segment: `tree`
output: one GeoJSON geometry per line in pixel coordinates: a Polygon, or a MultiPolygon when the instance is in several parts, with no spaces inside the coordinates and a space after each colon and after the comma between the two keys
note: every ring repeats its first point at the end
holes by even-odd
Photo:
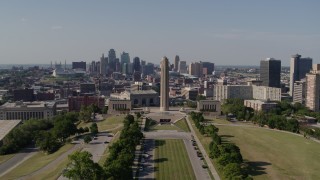
{"type": "Polygon", "coordinates": [[[92,156],[89,152],[85,151],[79,152],[81,151],[76,151],[76,152],[72,154],[68,157],[71,162],[68,164],[68,168],[66,170],[62,175],[70,179],[74,179],[78,180],[87,179],[97,180],[106,179],[105,173],[104,172],[102,168],[99,164],[93,162],[92,157],[92,156]]]}
{"type": "Polygon", "coordinates": [[[198,96],[197,94],[196,101],[205,100],[206,100],[206,97],[202,95],[199,94],[198,96]]]}
{"type": "Polygon", "coordinates": [[[91,112],[89,108],[85,106],[82,106],[79,114],[79,119],[85,122],[87,122],[91,121],[91,112]]]}
{"type": "Polygon", "coordinates": [[[59,147],[62,145],[57,141],[56,137],[54,137],[50,131],[41,131],[38,136],[36,140],[36,146],[39,147],[40,150],[45,151],[49,153],[52,153],[59,149],[59,147]]]}
{"type": "Polygon", "coordinates": [[[84,138],[84,141],[87,145],[91,140],[92,142],[92,139],[90,135],[86,135],[84,138]]]}
{"type": "Polygon", "coordinates": [[[226,165],[223,170],[223,172],[224,176],[228,179],[243,179],[241,178],[242,174],[241,167],[239,164],[235,163],[231,163],[227,165],[226,165]]]}
{"type": "Polygon", "coordinates": [[[139,112],[136,113],[137,119],[140,119],[141,115],[141,113],[139,112]]]}
{"type": "Polygon", "coordinates": [[[70,120],[66,119],[59,119],[61,120],[56,120],[54,124],[54,127],[52,131],[54,136],[58,138],[61,142],[64,142],[66,138],[67,138],[71,135],[74,135],[78,131],[75,124],[70,120]]]}
{"type": "Polygon", "coordinates": [[[94,123],[90,126],[90,130],[93,135],[96,135],[98,132],[98,127],[96,123],[94,123]]]}

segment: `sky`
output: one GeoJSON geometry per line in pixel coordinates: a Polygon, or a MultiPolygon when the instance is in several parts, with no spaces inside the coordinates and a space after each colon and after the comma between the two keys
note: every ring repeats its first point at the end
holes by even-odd
{"type": "Polygon", "coordinates": [[[118,58],[123,51],[130,53],[131,60],[135,55],[148,62],[159,63],[162,57],[167,56],[172,63],[175,55],[179,55],[180,59],[188,62],[203,61],[213,62],[217,65],[259,65],[260,60],[270,57],[282,60],[282,65],[289,65],[291,55],[299,53],[304,57],[311,57],[315,63],[320,63],[320,0],[271,0],[267,1],[249,0],[231,0],[227,1],[205,0],[200,1],[190,0],[163,0],[159,1],[143,0],[47,0],[1,0],[0,5],[0,64],[49,64],[56,61],[60,62],[85,61],[89,62],[99,60],[103,52],[107,54],[108,50],[112,48],[116,50],[118,58]]]}

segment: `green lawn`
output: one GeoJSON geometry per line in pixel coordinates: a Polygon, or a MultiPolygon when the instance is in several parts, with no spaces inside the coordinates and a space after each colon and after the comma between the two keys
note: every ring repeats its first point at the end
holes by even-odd
{"type": "Polygon", "coordinates": [[[59,150],[52,154],[48,155],[44,154],[43,152],[39,152],[30,158],[25,161],[21,164],[8,173],[1,177],[3,179],[15,179],[29,174],[43,167],[48,164],[54,160],[62,154],[72,148],[75,145],[70,144],[66,144],[66,145],[60,148],[59,150]]]}
{"type": "Polygon", "coordinates": [[[16,154],[9,154],[7,155],[1,155],[0,158],[0,164],[8,160],[14,156],[16,154]]]}
{"type": "Polygon", "coordinates": [[[320,173],[319,169],[320,165],[320,144],[302,137],[282,132],[272,131],[267,129],[251,127],[218,126],[219,130],[219,134],[224,136],[223,139],[234,143],[239,146],[244,159],[247,160],[252,169],[250,173],[255,179],[320,179],[320,173]]]}
{"type": "Polygon", "coordinates": [[[196,178],[191,165],[183,140],[172,139],[170,140],[156,140],[155,159],[155,172],[156,172],[155,176],[157,180],[195,180],[196,178]]]}
{"type": "Polygon", "coordinates": [[[150,130],[175,130],[179,131],[180,130],[181,131],[179,128],[173,125],[169,124],[167,124],[159,125],[161,124],[150,127],[150,130]]]}
{"type": "Polygon", "coordinates": [[[211,122],[217,123],[220,124],[231,124],[231,122],[230,122],[225,119],[218,118],[206,116],[204,116],[205,120],[211,122]]]}
{"type": "Polygon", "coordinates": [[[28,178],[31,180],[35,179],[44,180],[55,180],[59,178],[63,170],[63,169],[67,167],[69,161],[68,158],[66,158],[58,164],[53,168],[35,176],[28,178]]]}
{"type": "MultiPolygon", "coordinates": [[[[115,116],[117,115],[113,116],[112,116],[105,119],[97,122],[98,128],[99,131],[103,131],[111,129],[118,127],[118,126],[123,124],[123,122],[125,115],[121,115],[115,116]]],[[[78,126],[78,128],[83,127],[90,127],[92,123],[93,122],[89,122],[87,123],[81,122],[78,126]]]]}
{"type": "Polygon", "coordinates": [[[183,118],[183,119],[180,120],[175,123],[175,125],[181,129],[186,132],[190,132],[189,126],[188,125],[186,121],[187,120],[183,118]]]}

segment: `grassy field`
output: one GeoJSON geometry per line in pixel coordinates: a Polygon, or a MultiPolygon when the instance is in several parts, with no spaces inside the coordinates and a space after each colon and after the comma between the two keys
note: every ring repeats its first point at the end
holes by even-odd
{"type": "MultiPolygon", "coordinates": [[[[98,128],[99,131],[103,131],[115,128],[118,126],[123,124],[123,122],[125,115],[119,115],[117,116],[113,116],[109,117],[104,120],[100,121],[97,122],[98,128]]],[[[93,122],[89,122],[87,123],[81,122],[78,126],[78,128],[83,127],[90,127],[92,123],[93,122]]]]}
{"type": "Polygon", "coordinates": [[[247,160],[251,168],[250,174],[256,179],[320,179],[320,173],[319,169],[320,165],[320,144],[304,138],[304,137],[294,135],[283,132],[273,131],[261,128],[246,127],[216,126],[220,129],[219,134],[223,136],[223,140],[225,140],[233,142],[239,146],[244,159],[247,160]]]}
{"type": "Polygon", "coordinates": [[[207,121],[216,123],[221,124],[230,124],[231,122],[224,119],[212,117],[206,116],[204,116],[205,120],[207,121]]]}
{"type": "Polygon", "coordinates": [[[29,180],[37,179],[40,180],[55,180],[59,178],[63,170],[63,169],[67,167],[69,160],[68,162],[68,158],[66,158],[58,164],[53,168],[49,170],[48,170],[45,172],[29,178],[29,180]]]}
{"type": "Polygon", "coordinates": [[[156,174],[155,176],[157,180],[195,180],[196,178],[193,171],[185,146],[182,140],[173,139],[171,140],[156,140],[155,163],[155,170],[156,174]]]}
{"type": "Polygon", "coordinates": [[[189,126],[188,125],[186,121],[186,119],[182,119],[178,121],[174,124],[181,129],[186,132],[190,132],[189,126]]]}
{"type": "Polygon", "coordinates": [[[43,167],[48,164],[54,160],[62,154],[72,148],[75,145],[69,144],[67,144],[54,153],[49,155],[44,154],[43,152],[39,152],[18,166],[1,178],[4,179],[15,179],[29,174],[43,167]]]}
{"type": "Polygon", "coordinates": [[[150,130],[174,130],[181,131],[179,128],[173,125],[168,124],[164,124],[162,125],[157,125],[150,127],[150,130]]]}
{"type": "Polygon", "coordinates": [[[15,155],[13,154],[10,154],[6,155],[1,155],[0,158],[0,164],[8,160],[15,155]]]}

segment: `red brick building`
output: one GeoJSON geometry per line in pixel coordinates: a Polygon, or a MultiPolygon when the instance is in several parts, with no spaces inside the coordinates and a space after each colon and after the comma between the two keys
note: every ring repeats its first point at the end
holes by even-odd
{"type": "Polygon", "coordinates": [[[73,96],[68,98],[68,102],[69,112],[71,111],[75,111],[79,112],[82,106],[91,106],[89,105],[94,104],[97,105],[101,110],[105,105],[105,99],[104,97],[94,96],[90,96],[86,95],[84,96],[73,96]]]}

